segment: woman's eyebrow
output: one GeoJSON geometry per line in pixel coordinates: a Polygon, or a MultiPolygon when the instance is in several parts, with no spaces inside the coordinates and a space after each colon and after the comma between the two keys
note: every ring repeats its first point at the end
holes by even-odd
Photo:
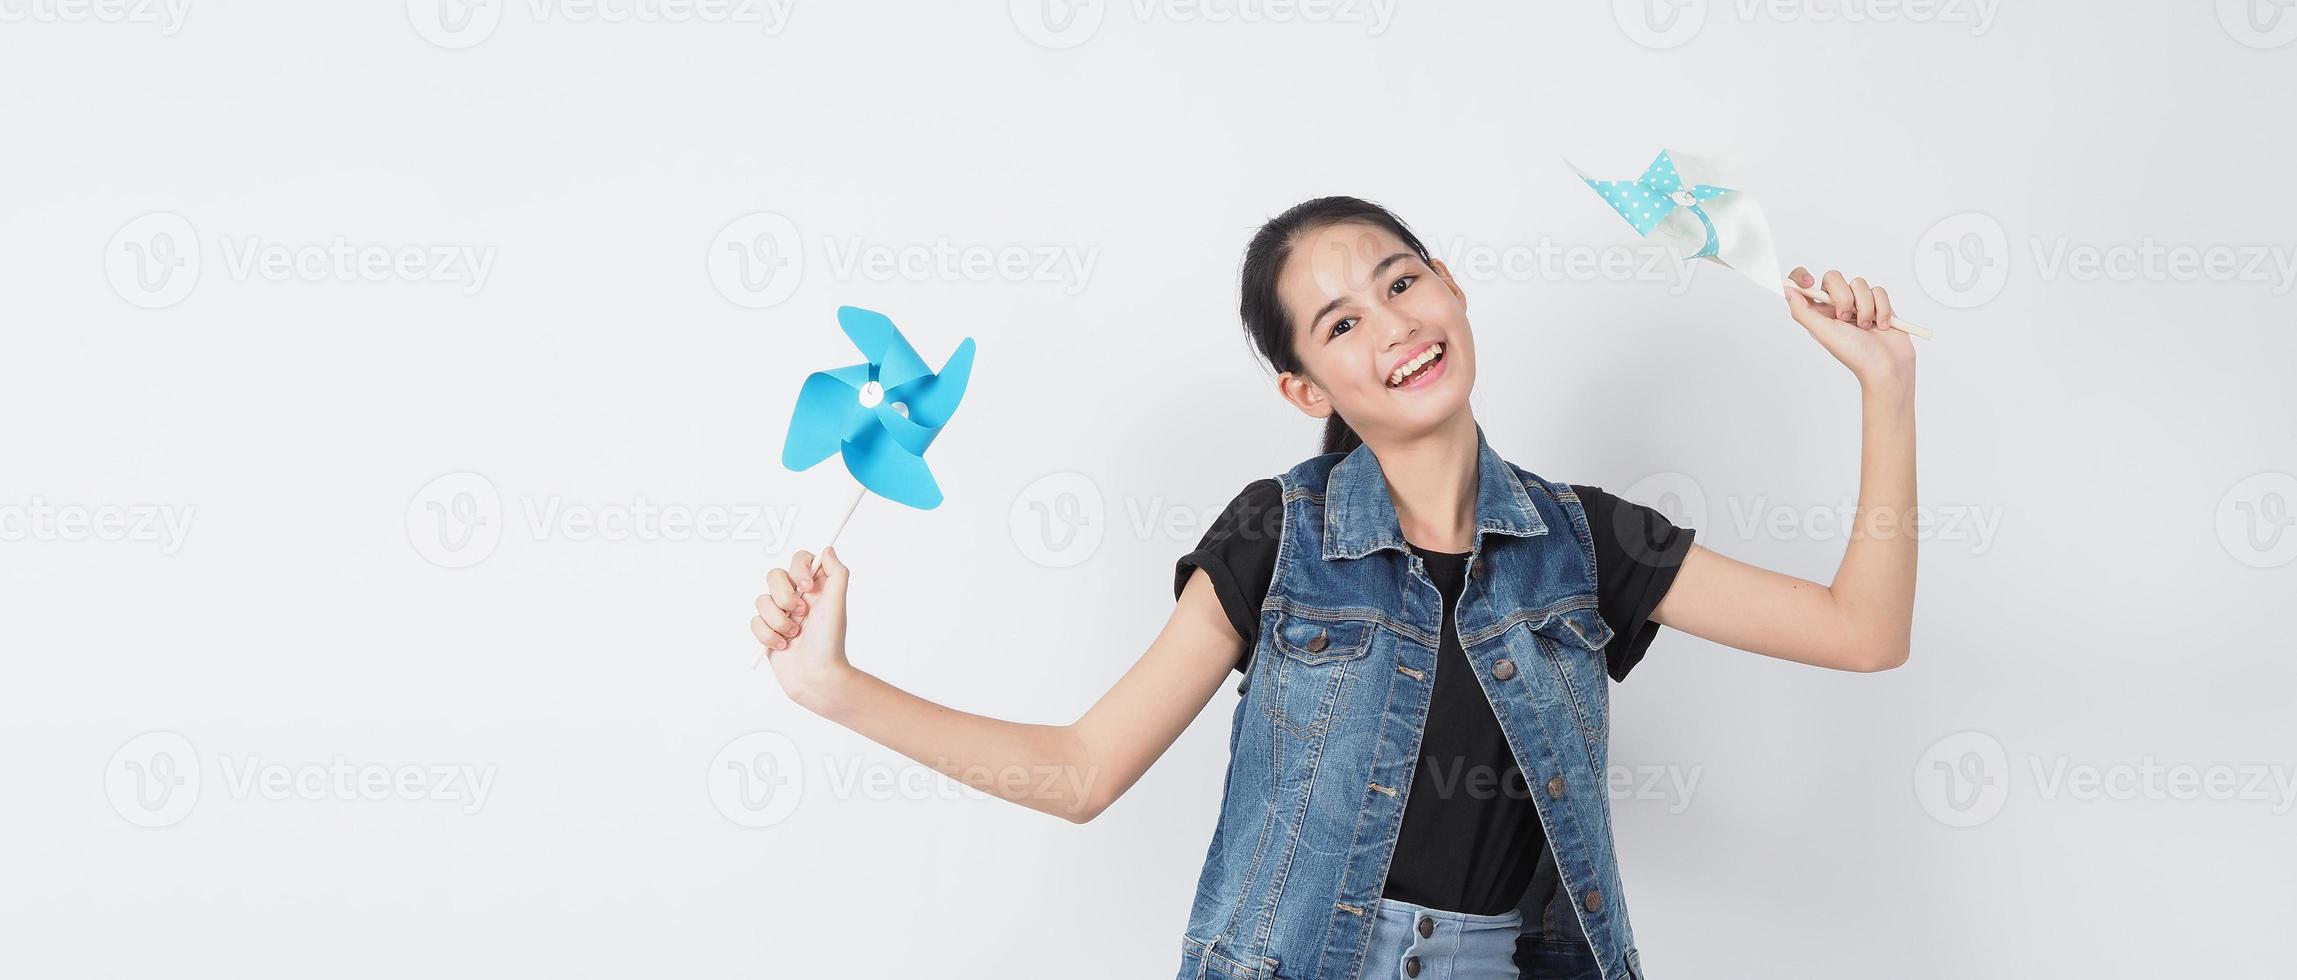
{"type": "MultiPolygon", "coordinates": [[[[1396,263],[1412,257],[1410,252],[1397,252],[1381,260],[1372,270],[1366,281],[1380,279],[1387,269],[1396,263]]],[[[1317,310],[1310,322],[1312,328],[1322,321],[1324,317],[1345,302],[1345,296],[1333,299],[1317,310]]]]}

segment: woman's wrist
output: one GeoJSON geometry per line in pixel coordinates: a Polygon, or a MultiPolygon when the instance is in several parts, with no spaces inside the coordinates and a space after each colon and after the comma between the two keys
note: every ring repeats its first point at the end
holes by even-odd
{"type": "Polygon", "coordinates": [[[843,716],[848,712],[853,701],[852,694],[864,675],[862,671],[845,662],[841,661],[808,676],[803,686],[793,694],[793,700],[807,710],[826,719],[843,724],[843,716]]]}

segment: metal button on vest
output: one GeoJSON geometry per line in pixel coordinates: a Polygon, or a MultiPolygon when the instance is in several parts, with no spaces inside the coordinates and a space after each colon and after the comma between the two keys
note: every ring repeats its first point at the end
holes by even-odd
{"type": "Polygon", "coordinates": [[[1435,927],[1435,921],[1430,917],[1423,916],[1417,923],[1417,930],[1419,935],[1423,938],[1430,937],[1435,927]]]}
{"type": "Polygon", "coordinates": [[[1493,665],[1492,675],[1496,680],[1505,681],[1512,679],[1516,673],[1516,668],[1511,659],[1502,658],[1493,665]]]}
{"type": "Polygon", "coordinates": [[[1328,645],[1327,635],[1321,631],[1307,643],[1306,648],[1310,653],[1319,653],[1325,650],[1328,645]]]}
{"type": "Polygon", "coordinates": [[[1565,794],[1566,784],[1562,776],[1558,775],[1551,777],[1546,786],[1548,795],[1552,798],[1561,799],[1565,794]]]}
{"type": "Polygon", "coordinates": [[[1417,977],[1420,972],[1420,962],[1418,956],[1410,956],[1405,960],[1404,967],[1404,971],[1407,977],[1417,977]]]}
{"type": "Polygon", "coordinates": [[[1602,903],[1602,896],[1599,889],[1590,889],[1585,898],[1584,904],[1586,909],[1591,912],[1599,910],[1602,903]]]}

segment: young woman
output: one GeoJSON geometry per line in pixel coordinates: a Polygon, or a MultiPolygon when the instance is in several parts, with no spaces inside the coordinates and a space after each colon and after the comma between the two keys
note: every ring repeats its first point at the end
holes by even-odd
{"type": "Polygon", "coordinates": [[[849,664],[843,645],[847,569],[831,549],[773,573],[750,626],[795,702],[984,792],[1081,823],[1108,808],[1171,744],[1233,670],[1241,673],[1222,808],[1181,944],[1181,978],[1641,978],[1614,857],[1607,792],[1607,683],[1625,677],[1663,624],[1738,649],[1844,671],[1886,670],[1907,660],[1916,565],[1912,345],[1893,328],[1888,293],[1830,270],[1821,281],[1826,306],[1783,288],[1790,315],[1862,383],[1863,443],[1858,526],[1830,586],[1764,570],[1711,552],[1652,510],[1590,487],[1547,480],[1502,460],[1469,410],[1477,367],[1464,290],[1397,217],[1367,201],[1341,197],[1310,200],[1267,222],[1243,262],[1241,316],[1288,403],[1327,422],[1323,453],[1244,489],[1176,571],[1177,608],[1147,652],[1089,711],[1069,726],[1021,724],[960,712],[917,697],[849,664]]]}

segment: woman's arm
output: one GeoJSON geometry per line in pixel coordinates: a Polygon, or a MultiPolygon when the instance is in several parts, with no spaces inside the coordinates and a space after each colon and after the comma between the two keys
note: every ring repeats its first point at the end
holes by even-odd
{"type": "Polygon", "coordinates": [[[1081,824],[1098,815],[1134,784],[1201,711],[1243,653],[1243,642],[1229,623],[1204,572],[1195,571],[1161,633],[1128,672],[1075,723],[1060,726],[1011,722],[956,710],[914,695],[848,663],[843,650],[847,572],[832,548],[825,550],[818,573],[809,574],[811,555],[798,553],[790,571],[775,569],[751,623],[753,634],[765,645],[783,689],[802,706],[980,791],[1081,824]]]}
{"type": "MultiPolygon", "coordinates": [[[[1694,544],[1652,617],[1657,622],[1739,649],[1803,663],[1846,670],[1873,671],[1894,668],[1908,660],[1917,557],[1913,347],[1907,334],[1887,327],[1892,312],[1886,291],[1830,270],[1823,283],[1834,308],[1812,304],[1794,290],[1785,290],[1793,317],[1858,377],[1862,392],[1862,456],[1857,519],[1831,587],[1745,564],[1694,544]]],[[[1795,280],[1808,286],[1812,277],[1798,267],[1795,280]]]]}

